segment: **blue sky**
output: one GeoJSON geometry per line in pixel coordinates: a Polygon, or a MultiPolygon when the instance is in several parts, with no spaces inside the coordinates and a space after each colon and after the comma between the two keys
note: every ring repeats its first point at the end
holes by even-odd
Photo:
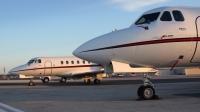
{"type": "Polygon", "coordinates": [[[0,74],[3,73],[3,67],[6,67],[6,74],[11,68],[27,63],[31,58],[41,56],[72,56],[73,50],[83,43],[93,38],[112,31],[116,28],[121,29],[129,27],[142,13],[153,8],[164,6],[198,6],[200,2],[199,0],[0,0],[0,74]]]}

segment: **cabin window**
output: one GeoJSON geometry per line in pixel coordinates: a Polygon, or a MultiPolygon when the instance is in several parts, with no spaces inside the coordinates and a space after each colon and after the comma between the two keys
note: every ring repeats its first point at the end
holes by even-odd
{"type": "Polygon", "coordinates": [[[37,63],[37,59],[36,58],[35,63],[37,63]]]}
{"type": "Polygon", "coordinates": [[[79,61],[77,61],[77,64],[79,64],[79,61]]]}
{"type": "Polygon", "coordinates": [[[177,10],[173,10],[175,11],[172,11],[175,21],[184,21],[184,18],[181,12],[177,10]]]}
{"type": "Polygon", "coordinates": [[[69,64],[68,60],[67,62],[66,60],[66,64],[69,64]]]}
{"type": "Polygon", "coordinates": [[[61,64],[63,64],[63,61],[61,61],[61,64]]]}
{"type": "Polygon", "coordinates": [[[88,63],[89,64],[90,64],[89,60],[88,63]]]}
{"type": "Polygon", "coordinates": [[[146,24],[150,24],[151,22],[155,22],[157,19],[160,13],[161,12],[155,12],[157,13],[153,13],[144,15],[138,19],[136,23],[135,24],[135,25],[146,24]]]}
{"type": "Polygon", "coordinates": [[[38,59],[38,63],[41,63],[41,59],[38,59]]]}
{"type": "Polygon", "coordinates": [[[71,61],[71,64],[74,64],[74,61],[71,61]]]}
{"type": "Polygon", "coordinates": [[[85,64],[85,61],[83,61],[83,64],[85,64]]]}
{"type": "Polygon", "coordinates": [[[171,15],[169,11],[165,11],[162,15],[160,19],[162,21],[172,21],[172,19],[171,15]]]}

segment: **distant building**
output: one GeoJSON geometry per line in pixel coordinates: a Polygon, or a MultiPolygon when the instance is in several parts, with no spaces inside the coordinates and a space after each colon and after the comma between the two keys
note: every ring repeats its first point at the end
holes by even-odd
{"type": "Polygon", "coordinates": [[[186,76],[187,75],[200,75],[200,68],[192,68],[188,69],[185,69],[186,76]]]}
{"type": "Polygon", "coordinates": [[[185,68],[187,69],[175,69],[171,71],[172,70],[158,70],[157,74],[160,75],[200,75],[200,68],[189,68],[191,69],[185,68]]]}

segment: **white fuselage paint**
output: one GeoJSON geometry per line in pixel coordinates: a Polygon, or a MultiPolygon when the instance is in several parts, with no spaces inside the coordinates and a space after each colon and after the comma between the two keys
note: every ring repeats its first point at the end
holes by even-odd
{"type": "Polygon", "coordinates": [[[200,67],[200,8],[196,7],[160,7],[162,8],[157,8],[146,12],[142,15],[160,12],[160,13],[156,21],[148,23],[137,25],[134,23],[128,28],[112,32],[98,37],[90,40],[77,48],[73,53],[76,56],[82,59],[105,65],[109,65],[113,61],[115,61],[128,64],[132,67],[147,67],[159,69],[164,68],[171,69],[173,66],[178,67],[200,67]],[[184,21],[176,21],[171,11],[180,11],[184,17],[184,21]],[[172,19],[171,21],[161,21],[161,17],[164,11],[169,11],[171,15],[172,19]],[[144,27],[148,27],[147,31],[144,27]],[[177,64],[177,60],[179,60],[177,64]]]}
{"type": "Polygon", "coordinates": [[[102,66],[98,64],[93,63],[74,57],[37,57],[30,60],[33,60],[32,63],[28,63],[14,68],[9,71],[9,73],[14,74],[19,74],[27,76],[41,77],[42,76],[56,76],[65,77],[69,77],[77,75],[90,73],[94,73],[94,74],[99,72],[102,71],[102,66]],[[37,61],[40,60],[41,60],[41,62],[37,61]]]}

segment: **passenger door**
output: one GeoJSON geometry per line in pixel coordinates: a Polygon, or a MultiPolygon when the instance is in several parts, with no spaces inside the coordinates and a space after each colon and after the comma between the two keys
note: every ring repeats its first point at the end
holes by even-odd
{"type": "Polygon", "coordinates": [[[191,60],[191,63],[200,63],[200,41],[199,43],[200,39],[200,16],[198,16],[195,22],[196,25],[197,37],[193,39],[196,41],[195,44],[196,45],[193,56],[191,60]]]}
{"type": "Polygon", "coordinates": [[[44,75],[51,75],[52,73],[52,62],[48,60],[48,62],[47,60],[44,64],[44,75]]]}

